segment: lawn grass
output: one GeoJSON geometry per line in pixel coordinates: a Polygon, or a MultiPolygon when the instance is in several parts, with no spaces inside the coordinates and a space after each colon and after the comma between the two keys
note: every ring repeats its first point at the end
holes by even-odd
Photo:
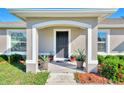
{"type": "Polygon", "coordinates": [[[47,72],[40,72],[36,74],[30,73],[26,73],[22,70],[19,68],[24,68],[24,66],[20,67],[22,66],[19,66],[16,64],[13,65],[6,62],[7,63],[0,64],[0,85],[44,85],[46,82],[48,78],[49,73],[47,72]]]}

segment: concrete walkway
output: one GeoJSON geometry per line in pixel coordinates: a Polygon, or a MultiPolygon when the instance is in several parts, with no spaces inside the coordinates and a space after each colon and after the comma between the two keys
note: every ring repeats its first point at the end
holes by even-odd
{"type": "Polygon", "coordinates": [[[52,62],[48,64],[48,71],[52,73],[68,73],[81,72],[82,74],[83,70],[77,69],[76,63],[74,62],[64,61],[60,61],[58,62],[52,62]]]}
{"type": "Polygon", "coordinates": [[[74,72],[78,72],[85,73],[81,70],[79,70],[76,68],[76,64],[75,63],[67,62],[51,62],[50,64],[49,62],[48,69],[49,73],[50,71],[50,75],[47,81],[46,85],[79,85],[74,79],[74,72]]]}
{"type": "Polygon", "coordinates": [[[76,85],[79,83],[76,83],[75,79],[74,81],[74,77],[73,73],[50,73],[49,79],[47,81],[46,85],[76,85]]]}

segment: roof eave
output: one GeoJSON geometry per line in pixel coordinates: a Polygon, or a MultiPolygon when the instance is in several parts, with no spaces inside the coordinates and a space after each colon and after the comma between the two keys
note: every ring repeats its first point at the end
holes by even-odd
{"type": "Polygon", "coordinates": [[[71,16],[69,17],[73,16],[71,17],[75,16],[76,18],[76,16],[79,17],[83,16],[82,17],[86,16],[86,17],[90,16],[95,17],[99,17],[103,16],[101,17],[105,16],[104,17],[108,15],[108,14],[112,14],[112,13],[117,11],[117,8],[112,8],[110,9],[103,9],[99,10],[99,8],[97,11],[97,9],[93,11],[90,10],[90,9],[86,11],[87,10],[83,11],[81,10],[75,11],[77,10],[70,10],[72,11],[68,10],[62,10],[64,11],[55,10],[51,11],[49,10],[47,11],[43,10],[45,11],[41,10],[32,10],[28,11],[30,10],[27,10],[23,9],[25,10],[21,9],[23,10],[13,9],[9,9],[10,12],[18,17],[23,19],[24,21],[26,18],[27,17],[32,17],[30,16],[35,17],[36,16],[37,17],[41,17],[39,16],[44,17],[42,16],[51,17],[49,16],[54,17],[54,16],[57,17],[57,16],[60,17],[63,15],[60,15],[60,13],[63,14],[64,17],[68,16],[67,17],[71,16]],[[55,12],[56,15],[54,15],[55,12]]]}

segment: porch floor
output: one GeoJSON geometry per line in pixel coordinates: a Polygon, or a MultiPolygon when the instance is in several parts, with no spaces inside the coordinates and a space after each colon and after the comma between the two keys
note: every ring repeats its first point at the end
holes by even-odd
{"type": "Polygon", "coordinates": [[[79,72],[83,73],[85,72],[81,69],[77,69],[76,64],[75,62],[63,61],[53,61],[55,62],[50,62],[48,65],[48,71],[52,73],[70,73],[79,72]]]}

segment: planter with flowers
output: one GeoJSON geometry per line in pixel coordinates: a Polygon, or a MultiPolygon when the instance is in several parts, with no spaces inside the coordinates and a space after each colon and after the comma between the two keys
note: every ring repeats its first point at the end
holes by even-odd
{"type": "Polygon", "coordinates": [[[76,54],[77,53],[73,52],[70,58],[71,63],[72,62],[75,62],[76,60],[76,54]]]}

